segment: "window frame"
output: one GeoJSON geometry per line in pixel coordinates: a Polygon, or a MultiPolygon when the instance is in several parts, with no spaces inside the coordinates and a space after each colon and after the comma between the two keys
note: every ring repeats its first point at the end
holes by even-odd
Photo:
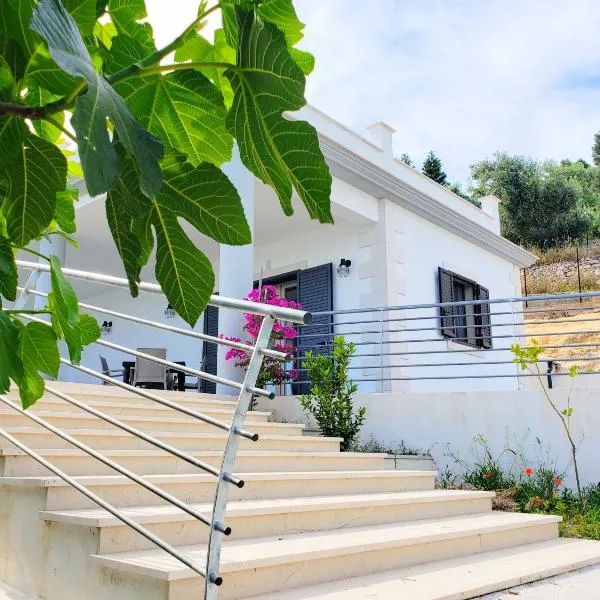
{"type": "MultiPolygon", "coordinates": [[[[468,305],[440,307],[440,332],[443,337],[459,344],[479,350],[485,350],[493,348],[493,341],[491,327],[491,312],[489,303],[468,305]],[[457,314],[457,309],[464,308],[463,314],[467,315],[459,325],[457,320],[461,315],[457,314]],[[459,329],[466,333],[465,337],[459,336],[459,329]],[[486,336],[483,331],[487,330],[486,336]]],[[[438,290],[440,303],[489,299],[489,290],[472,279],[446,269],[438,267],[438,290]],[[457,300],[457,285],[464,287],[465,300],[457,300]],[[453,299],[448,300],[448,286],[453,299]]]]}

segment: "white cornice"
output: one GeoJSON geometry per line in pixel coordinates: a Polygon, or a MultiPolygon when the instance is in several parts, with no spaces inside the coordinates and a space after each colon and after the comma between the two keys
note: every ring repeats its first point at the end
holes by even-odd
{"type": "Polygon", "coordinates": [[[524,249],[478,224],[427,195],[415,189],[385,170],[349,150],[337,142],[319,133],[320,145],[333,175],[378,198],[386,198],[437,225],[483,248],[487,249],[521,267],[528,267],[536,261],[537,257],[524,249]]]}

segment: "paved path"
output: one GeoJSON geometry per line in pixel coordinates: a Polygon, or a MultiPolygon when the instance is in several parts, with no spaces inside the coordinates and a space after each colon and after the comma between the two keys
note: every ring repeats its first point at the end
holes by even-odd
{"type": "Polygon", "coordinates": [[[517,587],[483,596],[478,600],[598,600],[600,596],[600,566],[594,566],[530,584],[517,587]]]}

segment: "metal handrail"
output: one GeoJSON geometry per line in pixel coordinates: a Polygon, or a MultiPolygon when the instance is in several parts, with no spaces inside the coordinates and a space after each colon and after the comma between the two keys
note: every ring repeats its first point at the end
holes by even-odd
{"type": "MultiPolygon", "coordinates": [[[[257,395],[272,398],[274,394],[256,386],[256,382],[264,356],[283,361],[291,359],[287,354],[267,348],[275,319],[303,325],[311,324],[311,314],[304,311],[217,296],[211,296],[210,304],[221,308],[252,313],[263,317],[260,333],[255,346],[166,325],[116,311],[82,303],[82,307],[151,327],[223,346],[247,351],[251,357],[242,383],[146,354],[137,350],[99,339],[95,343],[204,379],[230,387],[239,391],[231,423],[220,421],[153,393],[136,387],[84,366],[74,364],[64,357],[60,358],[61,363],[70,367],[209,424],[225,432],[227,437],[219,470],[145,432],[90,406],[51,386],[47,386],[48,392],[98,418],[171,454],[216,477],[217,481],[212,515],[206,516],[180,500],[38,416],[21,408],[6,397],[0,395],[0,401],[119,473],[202,522],[210,526],[205,568],[99,497],[75,479],[62,471],[6,431],[0,428],[0,434],[60,478],[204,578],[206,600],[214,600],[217,596],[217,588],[222,582],[219,570],[222,535],[229,535],[231,530],[224,521],[230,485],[243,486],[244,482],[233,474],[240,437],[256,441],[259,435],[244,430],[243,426],[252,396],[257,395]]],[[[17,260],[18,267],[33,271],[17,302],[22,308],[30,296],[49,296],[44,292],[33,289],[41,273],[50,271],[49,265],[17,260]]],[[[66,277],[128,289],[127,279],[71,269],[63,268],[66,277]]],[[[140,290],[151,293],[163,293],[157,284],[141,283],[140,290]]],[[[23,318],[40,322],[44,320],[24,313],[23,318]]]]}
{"type": "MultiPolygon", "coordinates": [[[[211,295],[208,305],[243,312],[252,313],[263,316],[270,316],[276,319],[302,324],[310,324],[312,320],[312,314],[305,311],[270,305],[216,295],[211,295]]],[[[67,277],[100,284],[129,289],[128,279],[102,274],[94,273],[63,267],[62,272],[67,277]]],[[[16,263],[18,267],[34,271],[50,272],[50,266],[44,263],[38,263],[29,261],[17,260],[16,263]]],[[[160,285],[142,282],[138,284],[140,291],[164,295],[160,285]]]]}
{"type": "MultiPolygon", "coordinates": [[[[229,347],[249,352],[254,351],[254,347],[248,344],[206,334],[192,330],[188,330],[181,328],[145,319],[110,309],[79,302],[80,308],[112,316],[136,323],[178,334],[229,347]]],[[[290,359],[290,356],[278,351],[270,349],[263,349],[261,352],[266,356],[282,361],[290,359]]],[[[48,297],[47,293],[36,290],[27,290],[29,294],[41,297],[48,297]]],[[[17,289],[22,292],[26,289],[19,286],[17,289]]]]}

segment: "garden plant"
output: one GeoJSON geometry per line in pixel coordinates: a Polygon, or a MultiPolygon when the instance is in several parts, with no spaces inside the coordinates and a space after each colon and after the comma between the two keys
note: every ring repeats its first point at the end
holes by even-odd
{"type": "Polygon", "coordinates": [[[578,369],[576,365],[570,366],[569,373],[571,383],[566,400],[565,407],[561,409],[557,402],[552,396],[544,383],[545,374],[541,372],[539,358],[544,352],[544,348],[533,338],[529,347],[522,347],[518,344],[512,344],[511,349],[515,356],[514,361],[519,364],[522,370],[526,370],[536,378],[547,402],[550,407],[560,421],[565,435],[570,445],[572,461],[575,476],[578,498],[583,510],[584,507],[584,497],[581,484],[577,459],[577,453],[578,445],[573,438],[571,420],[574,410],[571,403],[573,388],[578,369]]]}
{"type": "MultiPolygon", "coordinates": [[[[280,385],[298,380],[298,370],[294,368],[287,370],[285,364],[273,358],[266,356],[263,361],[256,385],[263,388],[266,384],[280,385]]],[[[287,355],[292,359],[296,350],[293,342],[297,336],[296,328],[280,321],[276,321],[273,326],[270,338],[269,347],[287,355]]],[[[253,302],[259,302],[275,306],[293,309],[301,309],[301,305],[294,301],[288,300],[278,295],[275,286],[265,285],[248,293],[244,299],[253,302]]],[[[245,323],[243,328],[250,338],[243,341],[248,345],[254,346],[259,335],[263,317],[252,313],[244,313],[245,323]]],[[[234,361],[235,366],[246,370],[250,363],[251,353],[242,349],[231,348],[225,355],[226,360],[234,361]]],[[[227,339],[238,342],[242,342],[241,338],[227,337],[227,339]]],[[[255,399],[253,399],[252,408],[254,408],[255,399]]]]}
{"type": "Polygon", "coordinates": [[[310,394],[300,396],[300,402],[305,412],[313,416],[322,432],[326,437],[340,437],[344,439],[341,445],[343,451],[349,450],[356,439],[361,428],[366,418],[366,408],[362,407],[355,411],[353,399],[358,387],[348,376],[348,368],[350,359],[356,348],[355,344],[346,341],[342,335],[334,337],[330,355],[313,353],[307,350],[302,366],[306,378],[310,379],[310,394]]]}

